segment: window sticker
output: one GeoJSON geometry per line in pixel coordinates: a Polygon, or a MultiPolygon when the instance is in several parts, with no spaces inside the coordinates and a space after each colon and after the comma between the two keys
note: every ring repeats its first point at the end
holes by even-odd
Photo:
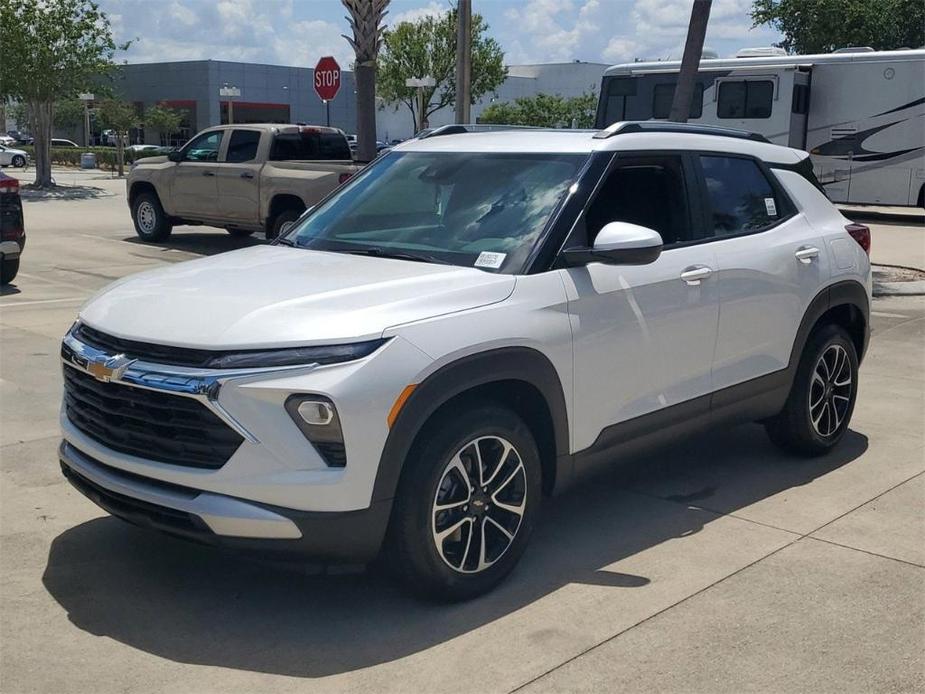
{"type": "Polygon", "coordinates": [[[776,204],[774,198],[765,198],[764,200],[768,216],[773,217],[777,216],[776,204]]]}
{"type": "Polygon", "coordinates": [[[495,269],[500,268],[506,258],[506,253],[502,253],[482,251],[476,260],[474,266],[479,267],[495,269]]]}

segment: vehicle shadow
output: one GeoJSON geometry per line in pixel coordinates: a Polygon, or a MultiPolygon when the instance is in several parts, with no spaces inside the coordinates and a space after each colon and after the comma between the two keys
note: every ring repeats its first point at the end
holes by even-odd
{"type": "Polygon", "coordinates": [[[0,286],[0,296],[9,296],[19,294],[22,292],[16,285],[11,283],[12,284],[4,285],[0,286]]]}
{"type": "Polygon", "coordinates": [[[56,184],[54,187],[45,189],[33,188],[31,184],[26,184],[20,188],[20,195],[23,201],[31,203],[51,201],[95,199],[105,197],[114,197],[115,193],[93,186],[56,184]]]}
{"type": "Polygon", "coordinates": [[[154,247],[177,250],[199,255],[208,256],[267,243],[262,233],[256,233],[250,236],[232,236],[223,229],[211,228],[206,232],[193,232],[181,231],[173,233],[165,242],[146,242],[134,235],[125,237],[123,241],[145,247],[154,247]]]}
{"type": "Polygon", "coordinates": [[[177,662],[302,677],[317,677],[353,671],[396,660],[432,647],[509,615],[570,583],[596,584],[618,591],[644,587],[651,579],[606,569],[615,562],[672,539],[690,536],[721,516],[696,505],[721,504],[727,513],[796,486],[804,485],[858,458],[867,449],[867,437],[851,431],[841,446],[828,456],[810,460],[790,459],[773,449],[757,426],[751,425],[700,437],[628,461],[618,470],[592,479],[545,505],[543,518],[518,569],[495,592],[468,603],[442,606],[418,600],[399,589],[376,567],[360,574],[310,576],[293,566],[251,560],[140,530],[111,518],[95,519],[62,533],[52,543],[42,583],[77,628],[177,662]],[[679,479],[687,493],[671,498],[647,491],[668,481],[673,488],[679,479]]]}

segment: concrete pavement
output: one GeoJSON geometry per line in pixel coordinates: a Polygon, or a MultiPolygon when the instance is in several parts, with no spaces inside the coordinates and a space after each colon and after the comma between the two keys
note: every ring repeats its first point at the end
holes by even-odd
{"type": "MultiPolygon", "coordinates": [[[[133,272],[260,241],[234,239],[221,230],[178,230],[168,245],[137,244],[124,201],[124,184],[104,174],[75,174],[74,183],[99,189],[69,200],[29,200],[24,205],[29,241],[17,285],[0,293],[0,689],[4,692],[246,692],[303,691],[488,692],[526,691],[817,692],[920,691],[925,689],[925,527],[925,297],[896,297],[874,301],[872,345],[862,370],[861,393],[848,440],[825,459],[795,460],[779,454],[754,424],[677,443],[551,501],[521,566],[498,591],[470,603],[445,607],[418,602],[398,591],[377,569],[358,575],[310,576],[289,565],[263,563],[161,537],[109,518],[61,479],[55,456],[60,388],[59,341],[83,299],[112,280],[133,272]]],[[[874,249],[892,230],[873,223],[874,249]]]]}

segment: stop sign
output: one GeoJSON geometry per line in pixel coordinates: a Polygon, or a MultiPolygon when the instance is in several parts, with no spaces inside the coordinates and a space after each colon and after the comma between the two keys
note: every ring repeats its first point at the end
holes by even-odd
{"type": "Polygon", "coordinates": [[[319,97],[323,100],[328,101],[333,100],[340,88],[340,68],[336,60],[331,56],[325,56],[320,59],[315,67],[314,74],[314,88],[319,97]]]}

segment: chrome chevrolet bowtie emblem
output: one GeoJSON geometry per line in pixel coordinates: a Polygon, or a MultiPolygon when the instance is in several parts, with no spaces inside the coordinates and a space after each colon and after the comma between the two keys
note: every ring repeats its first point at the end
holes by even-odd
{"type": "Polygon", "coordinates": [[[96,361],[88,360],[86,368],[88,372],[95,378],[103,382],[107,382],[120,379],[131,364],[137,360],[126,357],[123,353],[106,358],[104,361],[96,361]]]}

